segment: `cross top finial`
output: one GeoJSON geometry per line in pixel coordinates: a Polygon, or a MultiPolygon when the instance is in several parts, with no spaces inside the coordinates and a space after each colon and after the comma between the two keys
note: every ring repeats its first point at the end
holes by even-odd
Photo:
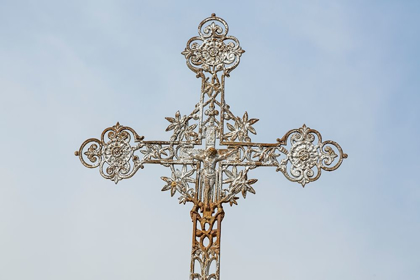
{"type": "Polygon", "coordinates": [[[236,37],[228,35],[229,28],[227,23],[221,18],[214,13],[212,15],[201,22],[198,27],[198,32],[199,36],[192,37],[187,43],[185,50],[181,53],[186,57],[188,67],[197,74],[204,71],[211,74],[215,74],[220,71],[224,71],[225,75],[228,76],[230,72],[238,66],[241,55],[245,52],[240,46],[239,40],[236,37]]]}

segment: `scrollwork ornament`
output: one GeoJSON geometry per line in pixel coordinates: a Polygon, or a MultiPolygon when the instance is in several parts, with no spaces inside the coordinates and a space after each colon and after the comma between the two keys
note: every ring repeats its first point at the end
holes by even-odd
{"type": "Polygon", "coordinates": [[[337,169],[341,164],[344,158],[347,158],[347,154],[344,154],[340,146],[335,141],[328,141],[322,142],[322,138],[319,132],[304,125],[300,128],[289,131],[283,138],[277,140],[282,144],[291,143],[290,151],[287,151],[283,146],[281,150],[286,155],[286,159],[281,160],[277,170],[280,171],[291,181],[300,183],[303,187],[308,183],[317,180],[321,174],[321,170],[331,171],[337,169]],[[331,146],[334,146],[339,153],[337,154],[331,146]],[[315,139],[318,139],[318,143],[314,144],[315,139]],[[335,164],[331,167],[329,166],[335,162],[335,164]]]}
{"type": "Polygon", "coordinates": [[[189,67],[201,80],[200,100],[190,114],[183,115],[178,111],[171,117],[166,117],[168,124],[166,131],[172,133],[167,141],[143,141],[144,137],[138,135],[133,129],[117,124],[104,130],[99,139],[93,138],[86,140],[75,153],[86,167],[91,168],[99,167],[100,174],[105,178],[115,182],[132,177],[136,172],[147,164],[159,164],[171,169],[169,177],[160,177],[164,182],[162,190],[173,196],[178,192],[180,204],[192,203],[193,207],[190,213],[193,224],[193,240],[190,276],[190,280],[220,280],[220,248],[221,226],[224,215],[223,205],[228,204],[238,204],[239,195],[246,199],[249,193],[256,194],[255,185],[257,179],[248,178],[248,172],[260,166],[275,167],[291,181],[299,183],[303,186],[319,178],[322,170],[329,171],[336,170],[347,156],[335,141],[323,141],[319,132],[304,125],[300,128],[291,130],[275,143],[254,143],[250,136],[257,134],[254,125],[259,119],[249,117],[246,111],[241,117],[233,114],[225,100],[225,78],[237,67],[244,52],[237,38],[228,35],[229,27],[224,20],[213,14],[198,25],[198,35],[189,40],[183,54],[189,67]]]}
{"type": "Polygon", "coordinates": [[[136,169],[133,169],[134,165],[129,162],[133,159],[133,154],[135,150],[139,149],[140,145],[134,146],[130,144],[134,137],[134,142],[141,142],[144,138],[139,136],[134,130],[128,127],[122,126],[118,123],[115,126],[105,129],[100,137],[103,144],[103,160],[100,166],[100,172],[103,177],[111,180],[117,183],[122,179],[130,178],[135,173],[136,169]]]}
{"type": "Polygon", "coordinates": [[[328,140],[329,141],[325,141],[320,145],[321,159],[321,160],[323,164],[321,168],[324,170],[328,171],[332,171],[337,169],[341,164],[343,160],[344,159],[348,157],[348,155],[344,153],[340,145],[334,141],[328,140]],[[333,146],[338,150],[339,154],[339,155],[336,154],[331,146],[333,146]],[[332,164],[337,156],[338,158],[337,162],[333,165],[332,164]]]}
{"type": "Polygon", "coordinates": [[[80,160],[84,166],[90,168],[94,168],[98,167],[101,163],[102,159],[102,142],[99,140],[94,138],[90,138],[83,143],[82,144],[79,150],[75,152],[75,155],[79,157],[80,160]],[[88,147],[86,151],[85,150],[86,147],[88,147]]]}
{"type": "Polygon", "coordinates": [[[214,74],[222,70],[227,77],[231,71],[236,68],[239,63],[241,55],[245,52],[240,46],[238,39],[233,36],[228,36],[227,34],[229,29],[227,23],[222,19],[213,14],[211,17],[207,18],[200,23],[198,29],[199,36],[193,37],[188,41],[185,49],[182,53],[187,60],[188,67],[193,71],[197,73],[204,71],[214,74]]]}
{"type": "Polygon", "coordinates": [[[104,178],[112,180],[116,183],[122,179],[131,178],[140,166],[138,163],[138,157],[134,156],[134,152],[143,146],[143,137],[138,135],[132,128],[123,126],[118,123],[117,124],[104,130],[101,136],[101,140],[93,138],[86,140],[75,154],[78,155],[81,161],[86,167],[93,168],[99,167],[100,173],[104,178]],[[132,146],[131,143],[138,144],[132,146]]]}
{"type": "Polygon", "coordinates": [[[258,159],[258,163],[259,161],[262,165],[273,166],[278,166],[279,164],[278,159],[281,155],[281,153],[278,153],[278,148],[276,147],[260,147],[253,149],[248,149],[252,152],[254,152],[252,158],[258,159]]]}
{"type": "Polygon", "coordinates": [[[141,148],[140,151],[144,156],[142,160],[139,162],[144,163],[150,162],[154,160],[169,160],[173,158],[174,156],[174,150],[172,145],[164,146],[160,144],[149,143],[145,143],[141,148]]]}

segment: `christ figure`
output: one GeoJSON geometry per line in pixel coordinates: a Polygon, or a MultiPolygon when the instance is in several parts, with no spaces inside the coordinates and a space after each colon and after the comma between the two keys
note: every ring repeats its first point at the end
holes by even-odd
{"type": "Polygon", "coordinates": [[[216,180],[216,166],[217,162],[225,159],[237,151],[236,149],[230,151],[220,155],[217,150],[213,147],[209,147],[202,153],[198,154],[188,153],[191,157],[200,161],[203,162],[203,170],[202,179],[204,183],[203,200],[206,206],[209,205],[214,191],[214,187],[216,180]]]}

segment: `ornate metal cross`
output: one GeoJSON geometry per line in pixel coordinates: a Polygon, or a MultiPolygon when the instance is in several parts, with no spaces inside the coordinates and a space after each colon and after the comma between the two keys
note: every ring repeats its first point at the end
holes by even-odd
{"type": "Polygon", "coordinates": [[[85,141],[75,155],[79,157],[84,166],[91,168],[99,167],[100,175],[115,182],[132,177],[139,169],[143,169],[145,164],[160,164],[171,169],[171,177],[160,177],[166,183],[161,191],[170,191],[172,197],[179,192],[179,203],[191,202],[193,206],[191,213],[193,225],[193,238],[191,260],[190,280],[220,280],[220,251],[221,223],[224,216],[223,203],[236,204],[240,193],[245,198],[248,192],[255,194],[253,186],[257,179],[248,179],[248,171],[261,166],[271,166],[285,175],[286,178],[303,186],[319,178],[322,170],[331,171],[337,169],[347,156],[335,141],[323,141],[319,132],[304,125],[300,128],[291,130],[274,143],[252,143],[249,133],[257,134],[253,126],[259,119],[249,117],[246,111],[242,117],[234,116],[225,100],[225,79],[238,65],[244,51],[240,46],[238,39],[228,34],[228,24],[222,19],[214,14],[204,20],[198,25],[198,36],[192,37],[182,53],[187,61],[187,65],[201,80],[201,90],[200,99],[190,114],[182,116],[178,110],[173,117],[166,118],[170,123],[166,130],[174,132],[169,141],[146,141],[131,128],[117,124],[104,130],[100,139],[91,138],[85,141]]]}

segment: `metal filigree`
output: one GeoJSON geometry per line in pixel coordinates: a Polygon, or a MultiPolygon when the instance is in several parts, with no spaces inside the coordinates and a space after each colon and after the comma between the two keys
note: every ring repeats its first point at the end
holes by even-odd
{"type": "Polygon", "coordinates": [[[234,118],[235,124],[233,125],[229,123],[226,123],[228,128],[230,132],[227,133],[223,135],[223,138],[230,141],[234,141],[237,140],[243,142],[250,142],[251,138],[248,136],[248,132],[250,132],[255,135],[257,131],[251,126],[254,124],[259,120],[257,119],[248,119],[248,114],[249,113],[245,112],[242,118],[238,117],[234,118]]]}
{"type": "Polygon", "coordinates": [[[199,211],[199,210],[196,204],[191,211],[191,216],[193,224],[193,240],[191,258],[191,267],[190,280],[220,280],[220,249],[221,227],[221,223],[224,217],[224,211],[222,205],[211,204],[199,211]]]}
{"type": "Polygon", "coordinates": [[[162,189],[162,191],[166,191],[170,190],[173,197],[176,192],[178,192],[182,195],[179,198],[179,204],[188,202],[196,202],[196,193],[195,189],[190,187],[189,183],[196,183],[196,179],[191,177],[195,171],[195,166],[190,170],[187,171],[187,166],[184,164],[181,170],[175,169],[173,165],[170,166],[172,173],[170,178],[162,176],[161,178],[166,184],[162,189]]]}
{"type": "Polygon", "coordinates": [[[199,36],[193,37],[188,41],[185,50],[181,53],[186,57],[188,67],[193,71],[197,73],[201,71],[205,71],[213,74],[223,70],[226,76],[235,68],[238,66],[241,55],[245,52],[240,46],[238,39],[232,36],[227,35],[229,29],[227,23],[222,19],[213,14],[212,16],[202,21],[199,26],[198,29],[199,36]]]}
{"type": "Polygon", "coordinates": [[[300,128],[289,131],[282,139],[278,139],[278,143],[286,143],[289,138],[291,146],[290,151],[284,150],[286,157],[285,159],[281,160],[277,170],[282,172],[290,181],[297,182],[304,186],[308,183],[316,180],[320,177],[322,168],[324,170],[331,171],[337,169],[341,164],[343,160],[348,154],[344,154],[340,146],[335,141],[328,141],[322,142],[322,138],[319,132],[304,125],[300,128]],[[317,138],[318,140],[316,144],[313,143],[317,138]],[[338,154],[334,151],[334,147],[338,153],[338,154]],[[288,164],[291,167],[288,169],[288,164]]]}
{"type": "Polygon", "coordinates": [[[256,194],[254,185],[258,180],[247,178],[252,169],[262,166],[274,167],[288,179],[303,186],[318,179],[322,170],[329,171],[336,170],[347,156],[335,141],[323,141],[319,132],[304,125],[300,128],[291,130],[275,143],[257,143],[252,141],[251,134],[255,135],[256,131],[253,125],[259,121],[255,118],[249,118],[247,111],[241,117],[234,115],[225,100],[225,79],[238,65],[243,51],[237,38],[228,35],[228,24],[214,14],[201,22],[198,28],[198,36],[191,38],[183,52],[188,66],[201,80],[201,92],[199,100],[190,114],[182,115],[178,110],[173,117],[165,117],[169,124],[166,130],[173,134],[168,141],[146,141],[131,128],[117,124],[104,130],[100,139],[91,138],[85,141],[76,153],[85,167],[92,168],[98,167],[102,176],[115,182],[132,177],[136,172],[147,164],[159,164],[171,169],[170,177],[162,176],[164,183],[162,191],[169,191],[171,197],[178,193],[179,203],[184,204],[188,202],[193,204],[191,215],[194,227],[191,260],[190,280],[220,280],[220,247],[221,225],[224,215],[223,204],[237,205],[240,194],[245,199],[248,193],[256,194]],[[216,141],[222,148],[216,148],[216,141]]]}
{"type": "Polygon", "coordinates": [[[131,178],[137,170],[139,165],[136,156],[133,156],[134,152],[139,149],[142,145],[143,136],[139,136],[132,128],[123,126],[118,123],[117,124],[104,130],[100,140],[92,138],[85,141],[81,146],[79,150],[75,152],[75,155],[79,157],[84,166],[90,168],[94,168],[99,166],[101,175],[105,178],[113,181],[116,183],[122,179],[131,178]],[[88,147],[86,151],[84,152],[86,147],[88,147]],[[88,161],[84,158],[86,157],[88,161]]]}

